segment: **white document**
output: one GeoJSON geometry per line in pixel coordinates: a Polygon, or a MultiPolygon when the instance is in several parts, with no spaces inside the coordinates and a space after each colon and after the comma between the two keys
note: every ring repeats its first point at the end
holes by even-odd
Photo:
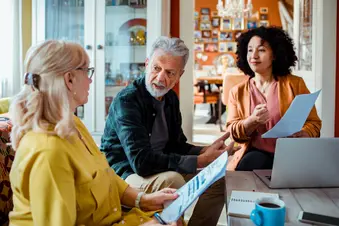
{"type": "Polygon", "coordinates": [[[204,191],[212,184],[221,178],[225,176],[226,170],[226,166],[229,153],[225,152],[214,161],[205,168],[176,192],[180,195],[177,199],[167,204],[163,211],[160,215],[161,219],[167,223],[175,222],[182,216],[184,212],[204,191]]]}
{"type": "Polygon", "coordinates": [[[304,125],[307,118],[318,97],[321,90],[310,94],[305,94],[297,95],[293,100],[290,106],[286,112],[277,124],[273,128],[262,135],[262,138],[275,138],[286,137],[292,135],[297,132],[301,130],[304,125]]]}
{"type": "Polygon", "coordinates": [[[274,193],[264,193],[260,192],[244,191],[232,191],[231,196],[228,207],[228,215],[230,216],[248,218],[255,207],[255,202],[257,199],[266,197],[269,198],[274,198],[279,199],[279,195],[274,193]]]}

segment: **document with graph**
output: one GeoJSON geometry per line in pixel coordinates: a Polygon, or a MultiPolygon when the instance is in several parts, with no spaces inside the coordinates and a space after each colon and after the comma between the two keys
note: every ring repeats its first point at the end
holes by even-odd
{"type": "Polygon", "coordinates": [[[161,219],[166,223],[174,222],[178,220],[183,214],[186,209],[205,191],[208,187],[221,178],[225,176],[226,170],[226,166],[228,158],[228,154],[229,153],[225,152],[214,161],[205,168],[176,192],[180,196],[175,200],[166,204],[166,207],[160,215],[161,219]]]}
{"type": "Polygon", "coordinates": [[[262,135],[262,138],[275,138],[286,137],[294,134],[295,133],[300,131],[304,125],[306,120],[309,115],[312,108],[315,104],[321,90],[313,93],[297,95],[294,99],[286,112],[283,116],[273,128],[262,135]]]}

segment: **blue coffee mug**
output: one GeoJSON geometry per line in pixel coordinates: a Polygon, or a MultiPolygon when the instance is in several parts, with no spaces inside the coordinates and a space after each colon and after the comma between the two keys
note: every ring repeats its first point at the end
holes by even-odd
{"type": "Polygon", "coordinates": [[[255,208],[251,213],[250,217],[254,224],[258,226],[284,226],[285,220],[285,213],[286,211],[285,204],[282,200],[275,198],[262,198],[255,201],[255,208]]]}

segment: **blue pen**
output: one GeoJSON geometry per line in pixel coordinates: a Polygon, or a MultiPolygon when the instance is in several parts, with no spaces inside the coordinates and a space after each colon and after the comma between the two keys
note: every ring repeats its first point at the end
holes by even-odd
{"type": "Polygon", "coordinates": [[[154,216],[159,222],[159,223],[163,225],[167,225],[167,223],[162,219],[158,213],[155,213],[154,216]]]}

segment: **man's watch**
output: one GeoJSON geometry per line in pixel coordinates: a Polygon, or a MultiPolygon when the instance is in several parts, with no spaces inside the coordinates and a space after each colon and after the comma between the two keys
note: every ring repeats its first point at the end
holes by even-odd
{"type": "Polygon", "coordinates": [[[142,192],[139,192],[136,198],[135,203],[135,207],[139,208],[140,209],[141,209],[140,205],[141,197],[146,193],[142,192]]]}

